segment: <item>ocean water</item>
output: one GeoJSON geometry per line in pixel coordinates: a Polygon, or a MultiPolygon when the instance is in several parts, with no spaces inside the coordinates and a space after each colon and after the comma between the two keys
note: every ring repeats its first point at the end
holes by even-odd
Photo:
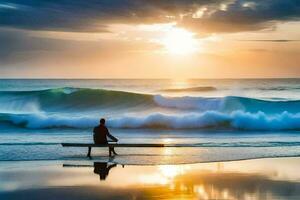
{"type": "MultiPolygon", "coordinates": [[[[107,119],[107,124],[112,134],[117,136],[121,143],[165,143],[176,144],[179,148],[130,148],[116,149],[121,154],[114,158],[113,162],[132,164],[164,164],[204,162],[269,157],[300,156],[300,79],[267,79],[185,80],[33,80],[4,80],[0,81],[0,161],[41,160],[85,160],[86,148],[64,148],[60,147],[60,142],[92,142],[92,128],[97,125],[99,118],[103,117],[107,119]]],[[[99,149],[94,151],[93,159],[108,160],[106,149],[99,149]]]]}

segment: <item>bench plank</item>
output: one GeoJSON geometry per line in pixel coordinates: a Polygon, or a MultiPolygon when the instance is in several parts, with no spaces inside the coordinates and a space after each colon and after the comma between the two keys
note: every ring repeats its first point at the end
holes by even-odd
{"type": "Polygon", "coordinates": [[[134,144],[130,144],[122,143],[124,144],[111,143],[102,145],[90,143],[91,144],[85,143],[62,143],[60,144],[64,147],[169,147],[169,145],[165,144],[134,144]]]}

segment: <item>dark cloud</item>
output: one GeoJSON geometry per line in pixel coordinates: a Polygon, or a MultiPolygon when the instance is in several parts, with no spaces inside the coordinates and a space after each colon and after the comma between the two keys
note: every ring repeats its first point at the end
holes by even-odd
{"type": "Polygon", "coordinates": [[[74,31],[97,32],[106,31],[106,25],[109,23],[136,23],[159,22],[166,22],[167,20],[166,15],[179,15],[180,13],[189,12],[192,7],[209,4],[208,2],[214,3],[218,0],[205,0],[200,2],[190,0],[186,1],[173,0],[161,1],[155,0],[151,1],[145,0],[115,0],[111,1],[103,0],[99,1],[93,0],[86,1],[76,0],[42,0],[30,0],[26,1],[18,0],[12,0],[8,1],[0,1],[0,25],[2,26],[35,30],[53,30],[74,31]]]}
{"type": "Polygon", "coordinates": [[[265,1],[257,0],[237,0],[233,1],[227,1],[227,4],[221,4],[217,7],[213,7],[208,9],[204,12],[202,17],[196,18],[184,18],[182,25],[188,26],[194,29],[199,31],[210,32],[234,32],[265,29],[274,26],[277,22],[282,21],[294,21],[300,19],[300,1],[290,0],[263,0],[265,1]]]}
{"type": "Polygon", "coordinates": [[[10,0],[0,1],[0,26],[36,30],[48,30],[90,32],[96,32],[107,31],[107,25],[111,23],[160,23],[172,21],[176,21],[183,26],[189,27],[199,32],[231,32],[247,30],[256,30],[266,28],[272,26],[276,21],[299,20],[300,14],[300,1],[296,0],[191,0],[184,1],[180,0],[90,0],[86,1],[76,0],[10,0]],[[202,15],[195,15],[200,9],[204,9],[202,15]]]}

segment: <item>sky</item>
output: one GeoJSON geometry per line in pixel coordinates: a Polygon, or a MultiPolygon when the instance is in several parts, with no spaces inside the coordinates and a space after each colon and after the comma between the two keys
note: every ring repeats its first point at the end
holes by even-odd
{"type": "Polygon", "coordinates": [[[0,78],[170,78],[175,79],[198,78],[277,78],[300,77],[300,0],[166,0],[8,0],[0,0],[0,78]]]}

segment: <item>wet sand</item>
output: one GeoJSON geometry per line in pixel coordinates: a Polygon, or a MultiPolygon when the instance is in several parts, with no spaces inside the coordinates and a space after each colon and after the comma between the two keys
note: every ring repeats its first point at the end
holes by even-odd
{"type": "Polygon", "coordinates": [[[19,199],[17,200],[28,199],[32,200],[39,199],[49,200],[64,199],[80,200],[87,199],[237,199],[241,200],[245,199],[300,199],[300,175],[299,170],[300,162],[300,158],[295,157],[291,158],[270,158],[239,161],[221,162],[174,165],[151,165],[147,166],[133,165],[127,165],[123,166],[119,164],[101,162],[97,162],[96,160],[76,162],[70,161],[9,161],[0,163],[0,199],[19,199]]]}

